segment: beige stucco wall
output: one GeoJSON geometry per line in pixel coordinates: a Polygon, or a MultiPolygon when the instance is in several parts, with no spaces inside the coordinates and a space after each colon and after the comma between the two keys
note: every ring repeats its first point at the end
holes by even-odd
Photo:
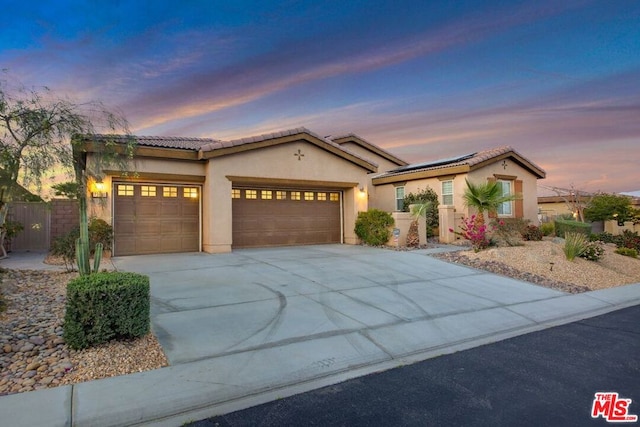
{"type": "Polygon", "coordinates": [[[355,143],[351,142],[347,142],[339,145],[342,147],[356,154],[377,164],[378,166],[378,172],[383,172],[391,170],[399,167],[397,164],[355,143]]]}
{"type": "Polygon", "coordinates": [[[355,244],[357,240],[354,231],[355,221],[358,211],[367,210],[368,177],[365,169],[307,142],[301,141],[210,159],[207,168],[207,178],[203,191],[203,250],[210,253],[227,252],[231,250],[232,240],[232,204],[231,195],[232,183],[226,176],[284,179],[292,181],[301,180],[309,180],[358,183],[355,187],[343,189],[343,231],[345,243],[355,244]],[[299,150],[304,156],[299,160],[294,154],[299,150]],[[359,191],[360,187],[364,189],[364,194],[359,191]]]}

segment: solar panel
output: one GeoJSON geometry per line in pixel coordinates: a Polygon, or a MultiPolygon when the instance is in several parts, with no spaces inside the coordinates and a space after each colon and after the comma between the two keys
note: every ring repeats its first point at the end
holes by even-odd
{"type": "Polygon", "coordinates": [[[404,166],[392,170],[389,172],[401,172],[438,166],[441,166],[458,162],[469,159],[477,154],[477,152],[473,153],[455,157],[442,159],[434,161],[412,164],[404,166]]]}

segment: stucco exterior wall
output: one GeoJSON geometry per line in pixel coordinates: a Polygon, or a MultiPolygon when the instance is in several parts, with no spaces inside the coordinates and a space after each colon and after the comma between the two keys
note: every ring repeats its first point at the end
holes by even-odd
{"type": "Polygon", "coordinates": [[[522,194],[523,198],[523,216],[534,224],[538,224],[537,183],[536,177],[527,170],[511,160],[506,160],[506,170],[501,162],[497,162],[467,173],[461,173],[453,175],[415,180],[391,184],[386,184],[374,186],[373,195],[370,200],[370,206],[393,213],[396,209],[395,202],[395,187],[401,185],[405,186],[405,195],[418,192],[428,187],[432,188],[438,196],[438,201],[442,206],[442,180],[453,180],[453,204],[456,213],[460,213],[466,216],[473,214],[464,204],[463,195],[467,186],[465,181],[466,177],[472,182],[477,183],[486,182],[488,178],[494,178],[494,176],[510,176],[523,182],[522,194]]]}
{"type": "MultiPolygon", "coordinates": [[[[378,209],[392,212],[396,210],[395,195],[395,187],[400,186],[404,186],[406,195],[413,193],[415,194],[429,187],[435,191],[438,196],[438,202],[442,205],[442,189],[441,180],[437,178],[430,178],[426,179],[414,180],[402,183],[386,184],[374,186],[374,195],[370,200],[370,206],[378,209]]],[[[453,179],[454,189],[454,204],[458,210],[464,209],[461,198],[465,187],[464,178],[467,174],[462,174],[449,179],[453,179]]]]}
{"type": "Polygon", "coordinates": [[[308,142],[299,141],[266,148],[229,155],[210,159],[207,168],[207,178],[203,190],[203,250],[210,253],[227,252],[231,250],[232,240],[232,203],[231,196],[232,182],[227,176],[237,177],[285,180],[281,185],[285,186],[287,181],[293,185],[298,181],[316,180],[327,182],[322,187],[332,187],[331,183],[356,183],[353,187],[343,189],[343,230],[345,243],[355,244],[357,240],[353,230],[358,211],[367,210],[368,179],[366,170],[352,163],[338,157],[308,142]],[[303,154],[298,161],[297,152],[303,154]],[[360,192],[360,186],[365,192],[360,192]]]}
{"type": "Polygon", "coordinates": [[[340,146],[360,156],[370,160],[378,165],[378,172],[383,172],[391,170],[399,167],[397,164],[355,143],[351,142],[345,142],[340,146]]]}

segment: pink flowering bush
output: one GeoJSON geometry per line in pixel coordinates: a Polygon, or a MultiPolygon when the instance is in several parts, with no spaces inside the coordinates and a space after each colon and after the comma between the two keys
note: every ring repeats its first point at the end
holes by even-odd
{"type": "Polygon", "coordinates": [[[449,231],[470,241],[474,252],[478,252],[483,249],[487,248],[490,244],[490,240],[488,234],[489,230],[486,224],[478,224],[476,220],[476,215],[473,215],[469,218],[462,218],[462,224],[459,228],[463,231],[456,231],[450,228],[449,231]]]}

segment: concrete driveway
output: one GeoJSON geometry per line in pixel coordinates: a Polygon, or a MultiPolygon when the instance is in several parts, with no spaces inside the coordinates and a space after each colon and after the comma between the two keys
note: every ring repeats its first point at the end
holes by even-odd
{"type": "Polygon", "coordinates": [[[370,364],[371,359],[396,357],[447,343],[454,337],[463,339],[494,328],[517,328],[529,323],[528,319],[516,313],[512,305],[558,297],[564,293],[436,260],[419,252],[400,252],[347,245],[323,245],[319,246],[240,250],[226,255],[186,254],[118,258],[113,261],[118,269],[149,274],[152,285],[152,320],[153,328],[172,365],[252,351],[288,347],[297,344],[321,341],[323,351],[309,353],[307,361],[311,366],[335,363],[339,357],[370,364]],[[482,318],[481,325],[466,320],[482,318]]]}
{"type": "Polygon", "coordinates": [[[172,426],[238,410],[357,377],[615,310],[640,303],[640,284],[571,295],[430,258],[425,251],[400,252],[345,245],[246,250],[221,255],[189,254],[114,258],[112,262],[118,269],[145,273],[151,277],[152,325],[172,365],[167,368],[0,397],[0,413],[5,424],[15,426],[60,426],[83,425],[116,426],[149,425],[172,426]]]}

